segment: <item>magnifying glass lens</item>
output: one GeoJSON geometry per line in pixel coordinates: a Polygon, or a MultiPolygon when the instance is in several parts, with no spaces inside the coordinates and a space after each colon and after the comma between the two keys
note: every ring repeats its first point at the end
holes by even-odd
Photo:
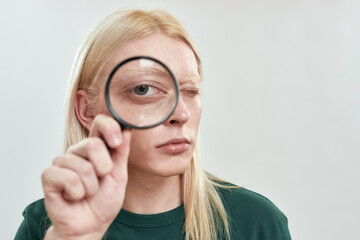
{"type": "Polygon", "coordinates": [[[135,127],[145,128],[153,126],[161,123],[169,117],[175,107],[177,99],[177,90],[176,81],[171,73],[161,64],[149,58],[136,58],[122,64],[113,73],[110,79],[108,95],[111,107],[118,117],[127,125],[135,127]]]}

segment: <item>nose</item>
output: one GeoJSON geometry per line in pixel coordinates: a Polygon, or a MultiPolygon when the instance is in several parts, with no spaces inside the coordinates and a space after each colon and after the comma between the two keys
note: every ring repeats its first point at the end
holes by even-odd
{"type": "Polygon", "coordinates": [[[182,125],[188,121],[190,117],[190,112],[187,108],[181,96],[179,96],[179,99],[176,107],[174,111],[167,121],[166,120],[165,125],[182,125]]]}

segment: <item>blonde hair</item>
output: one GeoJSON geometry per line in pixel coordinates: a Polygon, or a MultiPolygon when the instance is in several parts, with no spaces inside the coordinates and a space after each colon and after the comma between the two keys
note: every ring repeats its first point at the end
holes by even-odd
{"type": "MultiPolygon", "coordinates": [[[[88,131],[77,119],[74,107],[76,92],[80,89],[85,90],[89,96],[90,101],[94,103],[98,101],[101,88],[99,76],[104,64],[117,49],[133,39],[145,36],[159,31],[163,34],[171,38],[183,41],[191,48],[194,53],[198,66],[198,70],[201,77],[201,61],[187,32],[176,19],[164,11],[160,10],[143,11],[141,10],[119,10],[106,17],[93,31],[79,50],[73,66],[69,87],[68,106],[67,119],[65,131],[65,150],[70,146],[88,137],[88,131]]],[[[205,172],[201,168],[196,148],[190,166],[184,174],[183,179],[183,197],[185,213],[185,223],[184,228],[186,239],[198,240],[217,239],[225,237],[230,238],[228,221],[226,212],[219,195],[217,191],[217,187],[225,187],[220,180],[205,172]]]]}

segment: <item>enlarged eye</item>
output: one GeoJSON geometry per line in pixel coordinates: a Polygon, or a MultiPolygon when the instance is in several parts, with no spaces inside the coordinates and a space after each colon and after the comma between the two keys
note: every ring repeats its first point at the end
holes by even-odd
{"type": "Polygon", "coordinates": [[[149,86],[145,85],[142,85],[138,86],[134,88],[134,92],[138,95],[143,95],[147,94],[149,90],[149,86]]]}

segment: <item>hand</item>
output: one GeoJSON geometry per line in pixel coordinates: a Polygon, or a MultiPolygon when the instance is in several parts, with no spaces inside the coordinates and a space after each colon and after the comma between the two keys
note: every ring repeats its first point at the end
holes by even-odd
{"type": "Polygon", "coordinates": [[[97,115],[92,124],[88,138],[72,146],[68,149],[67,153],[54,159],[53,165],[45,170],[42,175],[42,181],[45,198],[45,207],[53,225],[48,230],[44,239],[101,239],[121,209],[124,199],[128,176],[127,175],[127,166],[131,134],[130,131],[121,131],[119,124],[109,116],[103,115],[97,115]]]}

